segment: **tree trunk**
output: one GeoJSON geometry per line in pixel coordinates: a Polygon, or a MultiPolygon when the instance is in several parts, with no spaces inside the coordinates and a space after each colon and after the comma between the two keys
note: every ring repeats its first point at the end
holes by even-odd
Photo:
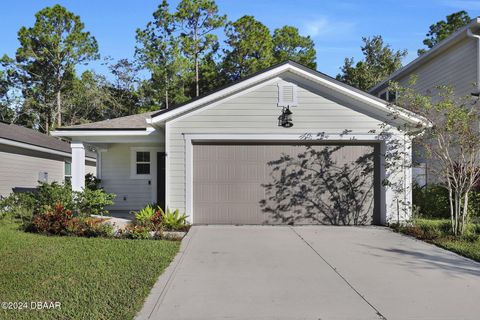
{"type": "Polygon", "coordinates": [[[198,97],[200,95],[199,92],[199,67],[198,58],[196,58],[195,64],[196,80],[195,78],[196,84],[196,96],[198,97]]]}
{"type": "Polygon", "coordinates": [[[60,127],[61,127],[62,123],[61,106],[61,92],[59,88],[56,94],[56,98],[57,116],[57,126],[60,127]]]}

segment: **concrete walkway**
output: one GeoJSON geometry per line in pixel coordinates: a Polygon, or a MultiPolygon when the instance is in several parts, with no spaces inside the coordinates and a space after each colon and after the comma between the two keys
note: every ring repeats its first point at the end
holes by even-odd
{"type": "Polygon", "coordinates": [[[323,319],[480,319],[480,264],[425,243],[392,232],[385,228],[367,227],[326,227],[322,226],[290,227],[252,226],[194,226],[182,243],[182,250],[156,284],[137,318],[146,319],[323,319]]]}

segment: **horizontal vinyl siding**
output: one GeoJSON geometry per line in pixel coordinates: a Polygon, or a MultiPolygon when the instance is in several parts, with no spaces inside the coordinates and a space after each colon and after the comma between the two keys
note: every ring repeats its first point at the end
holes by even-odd
{"type": "Polygon", "coordinates": [[[403,86],[407,86],[412,75],[416,75],[417,79],[414,89],[421,94],[428,95],[435,95],[437,92],[436,87],[445,85],[454,87],[455,93],[459,98],[468,95],[474,91],[474,84],[477,80],[477,65],[478,61],[476,39],[467,38],[415,69],[409,72],[409,74],[393,80],[398,82],[403,86]]]}
{"type": "MultiPolygon", "coordinates": [[[[163,146],[150,144],[128,144],[111,144],[106,151],[102,153],[101,166],[101,175],[102,185],[106,192],[115,194],[116,196],[114,205],[109,208],[111,210],[137,210],[141,208],[152,201],[152,188],[154,188],[154,183],[148,184],[149,179],[130,179],[130,173],[131,167],[130,165],[131,147],[157,147],[163,150],[163,146]]],[[[152,180],[157,178],[155,176],[152,180]]]]}
{"type": "Polygon", "coordinates": [[[56,181],[59,182],[64,182],[64,157],[58,156],[12,147],[4,147],[0,145],[0,196],[7,196],[12,192],[12,188],[17,187],[36,187],[38,184],[39,172],[48,172],[48,182],[56,181]]]}
{"type": "Polygon", "coordinates": [[[235,98],[213,107],[172,123],[168,124],[168,156],[169,166],[167,170],[168,197],[167,201],[170,207],[184,211],[186,206],[185,197],[185,143],[183,133],[220,133],[224,134],[233,133],[298,133],[299,136],[307,132],[315,134],[321,132],[340,133],[346,129],[353,130],[353,132],[366,134],[372,129],[378,129],[381,122],[373,118],[344,106],[338,102],[327,99],[320,93],[310,91],[298,84],[298,107],[291,107],[294,126],[290,129],[278,127],[278,118],[283,108],[277,107],[278,95],[278,87],[275,83],[266,85],[256,90],[235,98]]]}

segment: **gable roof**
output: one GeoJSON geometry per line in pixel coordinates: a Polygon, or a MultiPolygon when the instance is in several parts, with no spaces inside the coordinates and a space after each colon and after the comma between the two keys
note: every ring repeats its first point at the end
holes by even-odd
{"type": "MultiPolygon", "coordinates": [[[[289,71],[318,82],[332,89],[354,97],[372,106],[390,114],[392,110],[388,103],[377,97],[358,89],[337,80],[325,74],[289,60],[283,62],[257,72],[251,75],[190,100],[184,103],[165,109],[129,116],[91,123],[66,127],[58,128],[54,134],[58,136],[69,136],[60,132],[65,131],[110,131],[121,130],[126,132],[134,130],[147,130],[152,124],[161,123],[182,114],[213,101],[219,100],[248,87],[257,84],[286,72],[289,71]]],[[[417,124],[424,121],[406,110],[398,107],[394,107],[399,113],[399,118],[408,122],[417,124]]]]}
{"type": "Polygon", "coordinates": [[[350,96],[386,113],[391,114],[393,109],[398,113],[397,118],[407,122],[417,124],[426,122],[421,118],[409,111],[396,106],[392,106],[382,99],[337,80],[325,74],[289,60],[260,71],[250,76],[209,93],[198,97],[172,108],[161,110],[152,115],[149,123],[160,123],[169,120],[196,108],[214,101],[220,100],[236,92],[280,75],[288,71],[302,76],[340,93],[350,96]]]}
{"type": "Polygon", "coordinates": [[[432,48],[409,63],[403,67],[392,73],[392,74],[367,91],[370,93],[375,94],[380,90],[386,87],[390,81],[407,74],[422,64],[430,60],[439,54],[443,52],[466,37],[470,36],[472,29],[477,32],[480,28],[480,17],[476,17],[469,23],[465,26],[461,28],[445,39],[437,44],[432,48]]]}
{"type": "MultiPolygon", "coordinates": [[[[0,121],[0,140],[2,139],[23,144],[26,147],[30,146],[45,149],[46,153],[50,150],[68,154],[69,156],[71,153],[71,148],[69,143],[61,140],[52,136],[47,135],[32,129],[17,125],[0,121]]],[[[95,154],[93,152],[87,151],[87,156],[91,158],[95,158],[95,154]]],[[[0,144],[2,144],[1,140],[0,144]]]]}

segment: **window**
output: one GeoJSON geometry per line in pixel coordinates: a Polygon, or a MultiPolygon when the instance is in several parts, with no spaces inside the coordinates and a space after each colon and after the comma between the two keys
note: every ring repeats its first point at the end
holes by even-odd
{"type": "Polygon", "coordinates": [[[64,176],[65,182],[67,182],[71,181],[71,162],[66,161],[65,163],[64,161],[64,176]]]}
{"type": "Polygon", "coordinates": [[[136,175],[149,175],[150,173],[150,164],[151,166],[150,159],[150,152],[146,151],[137,151],[136,154],[136,175]]]}
{"type": "Polygon", "coordinates": [[[382,99],[388,102],[396,102],[397,94],[397,92],[393,90],[385,90],[381,92],[380,92],[378,96],[382,99]]]}

